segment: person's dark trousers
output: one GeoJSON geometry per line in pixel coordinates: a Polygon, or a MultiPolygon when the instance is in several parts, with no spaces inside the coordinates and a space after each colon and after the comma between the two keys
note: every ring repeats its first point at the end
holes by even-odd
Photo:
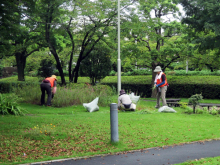
{"type": "Polygon", "coordinates": [[[42,83],[41,85],[40,83],[41,91],[42,91],[41,98],[41,105],[44,105],[45,103],[45,91],[46,91],[48,96],[47,101],[47,106],[50,106],[51,105],[51,101],[52,97],[51,89],[50,85],[49,85],[46,83],[42,83]]]}

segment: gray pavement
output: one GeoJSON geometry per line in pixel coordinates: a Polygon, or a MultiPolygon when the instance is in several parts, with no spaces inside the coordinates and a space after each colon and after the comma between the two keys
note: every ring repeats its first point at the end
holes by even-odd
{"type": "Polygon", "coordinates": [[[56,165],[167,165],[180,163],[184,162],[188,160],[192,160],[199,159],[207,157],[213,157],[220,156],[220,140],[212,140],[214,141],[198,142],[197,142],[175,146],[171,146],[163,148],[152,148],[143,150],[133,151],[102,156],[97,156],[89,158],[85,158],[77,159],[74,158],[66,160],[57,160],[45,162],[33,163],[31,164],[39,164],[43,165],[47,164],[56,165]]]}

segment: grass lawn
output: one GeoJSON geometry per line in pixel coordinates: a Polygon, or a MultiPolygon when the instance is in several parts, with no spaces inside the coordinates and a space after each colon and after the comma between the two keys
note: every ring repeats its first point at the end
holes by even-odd
{"type": "Polygon", "coordinates": [[[175,165],[216,165],[220,164],[220,157],[216,157],[212,158],[214,157],[210,157],[208,158],[202,158],[198,160],[194,160],[181,163],[175,165]]]}
{"type": "MultiPolygon", "coordinates": [[[[0,116],[0,164],[18,164],[73,157],[90,156],[100,154],[107,154],[131,150],[148,148],[153,147],[159,147],[168,146],[195,141],[203,141],[209,139],[220,139],[220,133],[219,128],[220,122],[219,115],[201,114],[187,114],[183,113],[184,109],[178,107],[174,108],[178,113],[159,113],[154,107],[156,102],[140,100],[137,105],[137,110],[134,112],[118,112],[119,136],[119,143],[115,144],[111,144],[110,121],[110,107],[100,107],[99,111],[91,113],[87,112],[82,105],[63,108],[57,108],[40,106],[28,104],[20,104],[28,113],[24,116],[0,116]]],[[[209,102],[213,103],[219,100],[202,100],[205,102],[209,102]]],[[[116,95],[113,99],[117,102],[116,95]]]]}

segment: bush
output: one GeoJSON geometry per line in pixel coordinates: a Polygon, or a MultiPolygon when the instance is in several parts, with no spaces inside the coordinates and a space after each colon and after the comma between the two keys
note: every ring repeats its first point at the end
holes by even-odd
{"type": "Polygon", "coordinates": [[[53,61],[50,59],[43,59],[40,64],[40,67],[39,67],[37,75],[41,77],[49,77],[54,74],[55,67],[53,65],[53,61]]]}
{"type": "Polygon", "coordinates": [[[196,109],[196,114],[203,114],[204,111],[201,109],[196,109]]]}
{"type": "Polygon", "coordinates": [[[182,76],[218,76],[220,75],[220,71],[211,72],[210,70],[194,71],[188,71],[186,74],[186,70],[175,70],[173,71],[169,71],[165,72],[169,75],[182,76]]]}
{"type": "Polygon", "coordinates": [[[140,75],[152,75],[152,72],[145,69],[134,69],[134,70],[122,73],[122,76],[127,76],[140,75]]]}
{"type": "Polygon", "coordinates": [[[3,70],[4,66],[0,64],[0,77],[4,76],[3,75],[3,70]]]}
{"type": "Polygon", "coordinates": [[[20,115],[24,115],[23,111],[22,113],[23,109],[21,109],[18,105],[18,100],[19,100],[17,96],[13,94],[8,95],[8,96],[0,94],[0,114],[5,115],[16,115],[16,116],[20,115]]]}
{"type": "Polygon", "coordinates": [[[216,106],[212,106],[214,107],[211,107],[210,112],[212,115],[217,115],[219,110],[218,109],[216,106]]]}
{"type": "Polygon", "coordinates": [[[188,107],[188,103],[184,102],[179,102],[181,108],[186,109],[188,107]]]}
{"type": "Polygon", "coordinates": [[[185,110],[185,113],[190,114],[194,113],[193,112],[193,109],[191,107],[187,106],[185,110]]]}
{"type": "Polygon", "coordinates": [[[117,72],[116,72],[113,70],[112,70],[109,75],[110,76],[115,76],[117,72]]]}
{"type": "MultiPolygon", "coordinates": [[[[63,72],[64,76],[70,77],[69,76],[69,72],[67,70],[63,70],[63,72]]],[[[58,70],[56,69],[54,72],[54,73],[56,76],[60,76],[60,74],[58,70]]]]}

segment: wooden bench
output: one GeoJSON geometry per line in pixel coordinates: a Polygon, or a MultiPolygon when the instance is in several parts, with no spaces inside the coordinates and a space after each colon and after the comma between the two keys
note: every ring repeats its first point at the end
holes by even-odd
{"type": "Polygon", "coordinates": [[[220,107],[220,104],[208,103],[199,103],[199,106],[204,107],[208,107],[208,111],[209,109],[209,107],[216,106],[216,107],[220,107]]]}
{"type": "Polygon", "coordinates": [[[170,107],[179,107],[181,104],[178,102],[167,102],[167,105],[170,107]]]}
{"type": "Polygon", "coordinates": [[[167,105],[170,107],[174,107],[172,106],[176,107],[179,107],[180,105],[179,101],[182,99],[166,99],[167,105]]]}

